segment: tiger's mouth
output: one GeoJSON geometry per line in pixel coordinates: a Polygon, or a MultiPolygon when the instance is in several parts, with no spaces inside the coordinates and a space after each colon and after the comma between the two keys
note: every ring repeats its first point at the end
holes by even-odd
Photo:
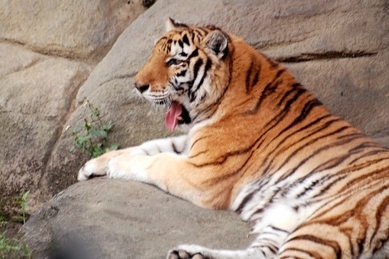
{"type": "Polygon", "coordinates": [[[191,121],[191,119],[188,111],[183,105],[176,101],[171,101],[171,104],[165,116],[165,124],[166,128],[172,131],[176,128],[177,125],[185,124],[189,124],[191,121]]]}

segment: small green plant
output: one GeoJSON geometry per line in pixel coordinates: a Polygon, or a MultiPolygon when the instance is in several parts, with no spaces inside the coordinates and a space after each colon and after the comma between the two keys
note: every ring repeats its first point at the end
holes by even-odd
{"type": "Polygon", "coordinates": [[[13,251],[19,251],[20,249],[20,247],[14,244],[18,240],[14,238],[12,239],[7,238],[6,233],[8,232],[6,231],[2,232],[4,233],[0,233],[0,253],[9,253],[13,251]]]}
{"type": "Polygon", "coordinates": [[[7,235],[7,231],[3,231],[5,232],[0,233],[0,258],[4,259],[9,258],[31,258],[32,252],[28,247],[27,245],[22,239],[18,238],[8,238],[7,235]]]}
{"type": "MultiPolygon", "coordinates": [[[[1,214],[0,213],[0,227],[2,227],[6,225],[6,221],[5,217],[1,214]]],[[[0,212],[1,213],[1,210],[0,212]]]]}
{"type": "MultiPolygon", "coordinates": [[[[6,230],[0,233],[0,259],[13,258],[31,258],[32,253],[25,242],[24,242],[22,238],[16,238],[18,237],[10,238],[7,237],[7,232],[6,230]]],[[[25,224],[27,216],[27,211],[28,205],[27,198],[30,192],[31,191],[26,191],[23,195],[17,198],[16,203],[21,206],[22,215],[16,219],[24,224],[25,224]]],[[[7,223],[7,222],[0,212],[0,227],[4,227],[7,223]]]]}
{"type": "Polygon", "coordinates": [[[27,198],[30,192],[30,190],[26,191],[21,197],[17,198],[16,203],[16,204],[20,205],[22,213],[22,215],[18,217],[18,219],[25,224],[26,220],[26,214],[28,206],[27,198]]]}
{"type": "Polygon", "coordinates": [[[110,145],[109,146],[107,142],[108,134],[114,126],[114,123],[111,121],[106,124],[103,123],[100,117],[100,113],[99,109],[90,104],[89,101],[85,101],[83,105],[85,107],[89,110],[90,114],[89,118],[84,118],[84,125],[74,127],[73,131],[74,141],[74,145],[69,149],[72,153],[76,148],[86,151],[90,157],[95,158],[103,154],[112,150],[117,150],[119,146],[118,142],[110,145]]]}

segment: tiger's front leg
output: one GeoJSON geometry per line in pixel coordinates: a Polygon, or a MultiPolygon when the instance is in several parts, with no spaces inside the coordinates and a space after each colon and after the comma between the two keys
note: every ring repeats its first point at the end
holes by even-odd
{"type": "Polygon", "coordinates": [[[87,180],[94,177],[107,176],[111,178],[127,178],[126,174],[122,174],[122,177],[118,174],[112,174],[112,171],[110,167],[113,167],[121,172],[125,171],[128,165],[130,158],[137,156],[152,156],[161,153],[183,154],[187,152],[186,150],[187,136],[183,134],[183,136],[161,139],[152,140],[144,143],[138,146],[110,152],[89,161],[80,169],[78,176],[79,181],[87,180]],[[119,167],[123,165],[123,169],[119,167]],[[116,162],[121,161],[120,164],[116,162]]]}

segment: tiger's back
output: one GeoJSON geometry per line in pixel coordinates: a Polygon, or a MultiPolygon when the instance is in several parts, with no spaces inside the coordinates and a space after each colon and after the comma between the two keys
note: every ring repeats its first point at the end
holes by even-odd
{"type": "MultiPolygon", "coordinates": [[[[239,46],[235,48],[233,60],[234,70],[228,90],[215,115],[220,120],[199,130],[192,139],[195,144],[203,147],[219,147],[205,150],[200,147],[197,165],[213,163],[217,165],[223,162],[223,169],[228,171],[213,178],[210,184],[220,187],[209,201],[214,202],[221,198],[221,191],[233,187],[229,201],[210,205],[217,208],[230,203],[229,208],[238,212],[244,220],[262,222],[254,227],[253,231],[259,233],[266,227],[267,220],[283,209],[278,208],[276,204],[283,204],[293,207],[297,218],[294,228],[305,233],[304,239],[294,239],[303,247],[309,246],[311,251],[319,251],[324,242],[336,256],[353,258],[365,251],[379,250],[388,237],[389,225],[389,155],[388,150],[375,142],[345,121],[331,114],[315,97],[299,84],[285,68],[269,60],[237,39],[239,46]],[[355,241],[344,251],[337,247],[336,243],[348,243],[347,240],[355,241]],[[324,231],[326,225],[329,229],[320,237],[321,245],[316,245],[319,237],[311,235],[324,231]],[[362,238],[362,233],[368,233],[373,225],[376,229],[362,238]],[[228,143],[224,138],[217,138],[218,135],[228,136],[228,143]],[[196,142],[197,137],[203,141],[196,142]],[[229,163],[231,168],[225,169],[229,163]],[[332,237],[327,234],[334,232],[332,237]]],[[[283,251],[289,251],[287,247],[296,248],[290,243],[283,251]]]]}
{"type": "Polygon", "coordinates": [[[126,178],[154,184],[164,190],[206,208],[235,210],[244,220],[252,223],[252,233],[257,233],[258,237],[248,249],[235,251],[211,249],[192,245],[183,245],[169,252],[168,258],[212,258],[216,259],[249,258],[371,258],[385,258],[389,253],[389,150],[378,144],[345,121],[333,115],[282,66],[258,52],[242,40],[213,26],[195,27],[169,20],[169,32],[155,44],[152,56],[136,76],[135,86],[143,97],[156,104],[168,104],[169,110],[164,121],[169,129],[180,127],[187,130],[188,134],[178,137],[151,141],[130,149],[111,153],[102,158],[88,162],[80,171],[79,180],[95,175],[106,174],[113,178],[126,178]]]}

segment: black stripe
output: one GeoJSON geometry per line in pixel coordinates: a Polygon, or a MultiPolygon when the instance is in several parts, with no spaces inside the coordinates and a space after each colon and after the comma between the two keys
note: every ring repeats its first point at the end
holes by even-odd
{"type": "MultiPolygon", "coordinates": [[[[385,149],[380,149],[378,150],[373,150],[366,153],[364,153],[359,157],[358,157],[351,161],[350,162],[349,164],[353,164],[359,160],[370,156],[375,156],[381,153],[385,153],[389,152],[385,149]]],[[[362,149],[361,152],[366,151],[362,149]]],[[[389,158],[385,158],[388,159],[389,159],[389,158]]]]}
{"type": "MultiPolygon", "coordinates": [[[[322,120],[326,119],[331,116],[330,114],[326,114],[325,116],[319,118],[314,121],[311,122],[305,126],[293,132],[286,136],[276,145],[274,149],[269,152],[269,154],[274,154],[275,151],[279,148],[283,147],[283,143],[287,140],[289,140],[292,136],[309,129],[310,128],[316,125],[322,121],[322,120]]],[[[304,136],[304,138],[296,140],[295,142],[290,145],[293,146],[300,142],[304,139],[316,133],[317,132],[313,132],[313,133],[304,136]]],[[[268,161],[274,159],[270,156],[267,156],[265,160],[263,162],[261,166],[265,164],[267,164],[268,161]]],[[[269,169],[270,165],[268,165],[264,171],[266,172],[269,169]]],[[[281,153],[279,151],[278,153],[273,156],[276,157],[281,153]]],[[[280,136],[280,134],[279,133],[274,140],[280,136]]],[[[318,131],[322,130],[322,128],[320,128],[316,131],[318,131]]]]}
{"type": "MultiPolygon", "coordinates": [[[[209,186],[214,185],[215,181],[219,183],[225,180],[231,178],[229,177],[234,176],[240,172],[243,167],[245,167],[245,166],[251,158],[252,154],[246,158],[246,159],[240,166],[237,170],[222,174],[222,175],[209,178],[208,180],[204,182],[204,184],[208,184],[209,186]]],[[[209,163],[200,165],[200,166],[204,166],[209,165],[219,164],[219,160],[217,163],[209,163]]],[[[192,164],[197,167],[199,165],[196,165],[192,164]]],[[[227,159],[224,159],[223,163],[227,159]]]]}
{"type": "MultiPolygon", "coordinates": [[[[370,246],[372,246],[372,241],[376,239],[375,238],[381,227],[381,222],[384,215],[386,209],[389,205],[389,197],[385,197],[378,207],[377,208],[375,216],[376,220],[376,226],[372,235],[370,239],[370,246]]],[[[375,247],[373,251],[375,252],[376,251],[382,247],[375,247]]],[[[385,217],[384,220],[386,220],[385,217]]]]}
{"type": "MultiPolygon", "coordinates": [[[[306,135],[299,139],[298,139],[293,143],[288,146],[292,147],[302,142],[306,139],[309,139],[310,137],[315,135],[321,132],[325,129],[332,125],[332,124],[336,122],[341,121],[341,119],[337,118],[335,118],[322,124],[319,128],[309,134],[306,135]]],[[[270,162],[266,167],[264,170],[264,174],[271,171],[275,171],[275,169],[271,169],[271,164],[272,160],[269,155],[261,166],[264,164],[268,161],[270,161],[270,162]]],[[[274,157],[278,157],[283,151],[284,153],[284,149],[282,149],[272,156],[274,157]]],[[[314,126],[314,123],[311,124],[313,125],[309,124],[305,127],[301,129],[301,131],[308,129],[310,126],[314,126]]],[[[288,139],[289,136],[292,136],[292,134],[298,133],[300,130],[293,133],[284,138],[283,142],[288,139]]],[[[329,114],[328,116],[324,116],[323,118],[326,118],[330,116],[329,114]]],[[[282,147],[279,143],[278,147],[282,147]]],[[[315,122],[319,122],[320,120],[319,121],[315,121],[315,122]]]]}
{"type": "Polygon", "coordinates": [[[253,80],[251,83],[251,87],[255,86],[257,84],[259,80],[260,74],[260,67],[256,69],[255,72],[253,80]]]}
{"type": "Polygon", "coordinates": [[[318,257],[314,254],[306,250],[301,249],[299,248],[291,247],[289,248],[285,248],[279,258],[280,259],[285,259],[283,258],[288,259],[288,258],[290,259],[290,256],[284,256],[283,254],[287,252],[287,251],[291,251],[298,252],[308,255],[310,258],[321,259],[327,259],[320,256],[321,257],[318,257]]]}
{"type": "Polygon", "coordinates": [[[200,68],[203,64],[203,61],[200,57],[195,63],[194,67],[193,68],[193,83],[196,79],[198,74],[198,72],[200,68]]]}
{"type": "MultiPolygon", "coordinates": [[[[305,120],[306,118],[314,108],[318,106],[322,106],[322,103],[315,98],[316,99],[311,100],[305,104],[299,116],[280,133],[282,133],[287,131],[298,124],[305,120]]],[[[301,96],[302,93],[306,92],[305,88],[297,91],[296,96],[296,97],[301,96]]],[[[291,99],[295,99],[295,97],[291,99]]]]}
{"type": "Polygon", "coordinates": [[[181,154],[181,153],[177,148],[174,142],[172,140],[171,144],[173,151],[177,154],[181,154]]]}
{"type": "Polygon", "coordinates": [[[255,114],[257,113],[259,109],[262,104],[263,100],[265,99],[273,93],[274,93],[278,86],[282,81],[277,81],[277,80],[286,70],[287,69],[282,69],[278,71],[272,82],[268,83],[265,87],[256,104],[254,108],[246,112],[246,114],[250,115],[255,114]]]}
{"type": "Polygon", "coordinates": [[[184,34],[183,39],[182,39],[185,44],[189,46],[190,44],[189,40],[186,34],[184,34]]]}
{"type": "Polygon", "coordinates": [[[195,49],[189,56],[187,59],[189,60],[190,59],[198,56],[199,52],[198,54],[198,49],[195,49]]]}
{"type": "Polygon", "coordinates": [[[269,179],[259,179],[259,180],[252,184],[251,185],[251,186],[258,185],[249,193],[248,193],[239,205],[235,211],[240,214],[245,206],[254,196],[254,195],[258,193],[258,191],[262,189],[262,187],[267,185],[269,181],[269,179]]]}
{"type": "MultiPolygon", "coordinates": [[[[319,153],[327,149],[334,148],[332,147],[337,146],[340,144],[344,144],[349,142],[343,142],[343,141],[339,143],[338,142],[332,143],[316,150],[307,157],[304,159],[300,161],[300,163],[289,172],[285,174],[276,181],[276,183],[278,183],[284,180],[294,173],[296,171],[302,166],[310,159],[315,156],[319,153]]],[[[301,147],[297,149],[290,155],[288,157],[284,162],[279,168],[277,171],[284,167],[297,153],[304,149],[308,146],[319,140],[330,137],[350,128],[351,127],[345,126],[323,136],[318,137],[310,141],[301,147]]]]}
{"type": "Polygon", "coordinates": [[[289,234],[289,232],[283,229],[278,228],[271,225],[268,226],[276,231],[281,232],[283,232],[289,234]]]}
{"type": "MultiPolygon", "coordinates": [[[[229,84],[226,84],[228,85],[224,88],[222,93],[218,99],[207,107],[200,112],[202,113],[198,113],[198,115],[194,115],[192,121],[195,121],[200,114],[206,114],[211,111],[212,111],[211,115],[210,113],[206,118],[203,119],[207,119],[213,116],[214,113],[218,110],[219,106],[219,105],[224,98],[225,94],[229,88],[229,84]],[[213,108],[213,111],[212,110],[213,108]]],[[[231,74],[231,71],[230,72],[231,74]]]]}
{"type": "Polygon", "coordinates": [[[250,65],[246,73],[246,81],[245,79],[246,85],[246,93],[247,93],[258,83],[260,74],[261,66],[259,63],[258,65],[255,59],[251,59],[250,65]]]}
{"type": "Polygon", "coordinates": [[[184,45],[182,41],[178,40],[178,43],[182,50],[184,47],[184,45]]]}
{"type": "Polygon", "coordinates": [[[200,27],[198,27],[193,30],[202,36],[204,36],[208,34],[208,31],[200,27]]]}
{"type": "Polygon", "coordinates": [[[277,88],[279,84],[280,83],[271,82],[273,83],[268,83],[265,87],[263,91],[254,107],[250,110],[246,111],[245,114],[250,115],[256,114],[261,106],[263,101],[269,96],[274,93],[277,88]]]}
{"type": "Polygon", "coordinates": [[[351,172],[359,170],[370,165],[371,164],[377,163],[382,161],[386,159],[376,159],[378,160],[369,161],[361,165],[356,167],[346,168],[346,170],[342,170],[338,172],[334,175],[328,175],[323,178],[322,177],[322,181],[321,185],[323,186],[318,194],[315,195],[311,198],[315,198],[320,196],[327,191],[333,186],[333,184],[344,179],[351,172]]]}
{"type": "Polygon", "coordinates": [[[203,64],[203,61],[200,57],[195,63],[194,67],[193,68],[193,79],[189,84],[189,88],[188,95],[191,103],[193,101],[195,97],[194,96],[192,89],[194,83],[198,75],[199,70],[203,64]]]}
{"type": "MultiPolygon", "coordinates": [[[[296,94],[292,99],[288,100],[281,112],[276,115],[271,121],[266,124],[268,125],[272,125],[267,129],[266,129],[259,139],[257,139],[256,143],[259,143],[259,140],[266,135],[269,131],[278,126],[278,123],[284,119],[290,111],[290,108],[293,103],[296,102],[301,95],[296,94]]],[[[262,140],[262,143],[256,147],[258,149],[263,142],[262,140]]],[[[282,81],[280,82],[277,81],[277,86],[278,84],[278,83],[282,83],[282,81]]]]}
{"type": "Polygon", "coordinates": [[[247,71],[246,72],[246,77],[245,81],[246,93],[248,93],[249,92],[251,87],[250,80],[251,75],[254,63],[253,65],[253,62],[250,62],[250,65],[247,71]]]}
{"type": "Polygon", "coordinates": [[[142,148],[141,150],[147,155],[149,156],[150,155],[147,151],[147,150],[142,148]]]}
{"type": "MultiPolygon", "coordinates": [[[[190,148],[191,151],[193,148],[199,141],[207,138],[211,136],[203,136],[195,140],[192,144],[190,148]]],[[[190,156],[189,157],[190,159],[190,156]]]]}
{"type": "Polygon", "coordinates": [[[300,93],[301,94],[307,91],[305,90],[307,89],[301,88],[297,88],[297,89],[293,87],[294,88],[292,88],[286,92],[285,92],[283,96],[277,104],[277,106],[281,106],[281,105],[285,100],[291,93],[296,93],[296,91],[299,91],[300,93]]]}
{"type": "Polygon", "coordinates": [[[187,69],[184,69],[184,70],[180,72],[177,74],[175,75],[178,77],[182,77],[186,75],[187,69]]]}
{"type": "Polygon", "coordinates": [[[270,243],[274,243],[274,241],[270,239],[264,238],[259,239],[264,241],[268,243],[266,245],[260,244],[262,245],[254,245],[249,247],[252,248],[256,248],[260,249],[260,251],[264,252],[264,250],[269,249],[272,254],[277,254],[279,248],[273,244],[270,243]]]}
{"type": "Polygon", "coordinates": [[[196,87],[196,89],[192,90],[192,96],[190,96],[194,99],[190,99],[190,103],[191,102],[195,99],[197,95],[196,94],[198,90],[199,90],[203,83],[205,78],[206,78],[208,72],[211,68],[212,67],[212,63],[210,59],[208,59],[205,66],[203,75],[200,81],[196,87]]]}
{"type": "Polygon", "coordinates": [[[320,192],[319,192],[315,195],[311,197],[313,199],[321,196],[325,193],[337,182],[341,181],[347,177],[346,175],[332,175],[324,178],[321,184],[320,192]]]}
{"type": "Polygon", "coordinates": [[[367,178],[373,178],[371,179],[372,181],[374,180],[373,176],[378,174],[382,174],[382,177],[380,178],[386,178],[387,176],[387,172],[389,172],[389,166],[386,166],[386,167],[378,169],[373,171],[367,172],[361,176],[353,179],[348,182],[347,185],[348,186],[343,187],[339,192],[345,191],[343,190],[346,188],[350,188],[355,185],[359,184],[359,183],[367,178]]]}
{"type": "MultiPolygon", "coordinates": [[[[311,176],[316,173],[319,172],[333,168],[342,163],[346,159],[351,156],[357,153],[357,151],[348,151],[346,155],[336,157],[324,162],[314,169],[308,174],[294,182],[292,185],[296,185],[304,181],[311,176]]],[[[353,137],[355,138],[350,139],[346,139],[342,138],[342,141],[338,141],[332,145],[326,147],[331,148],[334,146],[337,146],[349,143],[351,141],[356,139],[360,139],[356,136],[353,137]]],[[[317,183],[309,187],[303,192],[296,196],[299,197],[305,194],[305,192],[309,190],[314,187],[317,183]]],[[[325,181],[327,185],[328,184],[330,183],[327,181],[333,177],[329,176],[328,175],[328,180],[325,181]]],[[[331,183],[331,185],[337,181],[338,181],[344,178],[340,178],[335,181],[331,183]]],[[[338,177],[341,173],[337,173],[338,177]]],[[[323,150],[327,149],[323,147],[322,150],[323,150]]],[[[319,192],[324,194],[324,191],[319,192]]],[[[330,188],[326,188],[325,191],[329,189],[330,188]]]]}
{"type": "Polygon", "coordinates": [[[342,249],[338,243],[338,242],[330,240],[326,240],[321,238],[317,236],[311,235],[301,235],[292,238],[288,240],[288,242],[302,240],[308,241],[325,246],[329,247],[333,249],[336,255],[336,258],[340,259],[342,255],[342,249]]]}

